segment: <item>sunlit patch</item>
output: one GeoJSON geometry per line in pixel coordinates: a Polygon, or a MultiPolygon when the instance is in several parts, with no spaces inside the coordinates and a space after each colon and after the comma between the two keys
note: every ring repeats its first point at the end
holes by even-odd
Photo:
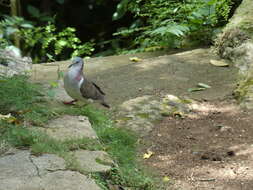
{"type": "Polygon", "coordinates": [[[162,59],[156,60],[155,59],[153,60],[149,63],[148,63],[144,61],[141,63],[136,63],[138,64],[134,63],[136,64],[135,67],[137,67],[141,70],[140,71],[152,70],[154,67],[168,63],[166,61],[162,59]]]}
{"type": "Polygon", "coordinates": [[[200,116],[206,116],[210,114],[211,113],[225,113],[230,115],[234,115],[238,109],[238,108],[234,107],[236,106],[230,105],[225,105],[218,107],[216,105],[208,103],[208,102],[201,103],[197,102],[194,102],[190,104],[190,109],[191,107],[192,112],[197,113],[197,116],[196,114],[192,114],[191,113],[190,118],[198,118],[200,116]]]}
{"type": "Polygon", "coordinates": [[[231,147],[231,149],[236,151],[236,155],[238,156],[240,155],[251,156],[249,157],[253,158],[253,144],[251,145],[241,144],[243,145],[238,145],[231,147]]]}
{"type": "Polygon", "coordinates": [[[159,160],[163,161],[167,161],[172,159],[172,156],[168,155],[160,155],[158,156],[159,160]]]}

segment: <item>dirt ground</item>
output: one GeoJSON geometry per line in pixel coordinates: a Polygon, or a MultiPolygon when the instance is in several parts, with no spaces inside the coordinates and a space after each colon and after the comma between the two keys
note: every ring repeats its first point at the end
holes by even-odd
{"type": "Polygon", "coordinates": [[[200,190],[204,189],[227,190],[253,190],[253,118],[250,113],[239,109],[237,105],[232,102],[226,101],[213,101],[211,102],[203,102],[196,106],[192,114],[184,118],[171,117],[167,117],[159,124],[153,130],[144,140],[147,143],[145,149],[151,150],[154,154],[148,159],[144,161],[146,165],[155,170],[160,179],[167,178],[167,182],[163,183],[163,189],[170,190],[200,190]]]}

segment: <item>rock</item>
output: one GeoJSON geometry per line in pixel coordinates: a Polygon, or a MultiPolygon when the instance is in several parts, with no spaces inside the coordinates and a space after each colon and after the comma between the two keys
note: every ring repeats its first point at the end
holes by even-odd
{"type": "Polygon", "coordinates": [[[132,99],[129,100],[122,103],[123,104],[119,107],[122,109],[126,111],[133,111],[135,107],[136,107],[141,104],[142,104],[142,105],[146,103],[150,100],[152,96],[150,96],[146,95],[146,96],[139,97],[132,99]]]}
{"type": "Polygon", "coordinates": [[[20,151],[16,150],[15,153],[1,157],[0,158],[0,186],[0,190],[19,190],[19,186],[20,187],[25,183],[29,181],[31,177],[37,176],[37,171],[34,165],[30,160],[30,155],[29,151],[20,151]]]}
{"type": "Polygon", "coordinates": [[[222,33],[218,37],[215,41],[215,49],[218,54],[223,58],[229,59],[233,62],[235,66],[239,68],[238,83],[237,89],[235,91],[235,97],[244,108],[253,109],[253,45],[252,41],[253,37],[252,27],[253,17],[252,9],[253,5],[252,0],[243,0],[228,23],[224,28],[222,33]]]}
{"type": "Polygon", "coordinates": [[[190,112],[191,110],[191,104],[189,103],[193,102],[191,100],[181,99],[176,96],[169,94],[165,96],[162,101],[163,101],[162,114],[165,115],[180,115],[182,116],[190,112]]]}
{"type": "Polygon", "coordinates": [[[33,156],[31,156],[31,160],[34,165],[36,165],[36,167],[38,171],[38,175],[41,176],[42,176],[50,172],[60,170],[65,170],[66,168],[65,161],[64,159],[53,154],[44,154],[41,156],[37,156],[39,157],[33,156]]]}
{"type": "Polygon", "coordinates": [[[26,74],[26,75],[30,73],[32,68],[32,59],[29,57],[22,57],[19,49],[13,46],[9,46],[5,48],[7,49],[1,50],[0,51],[0,75],[11,77],[14,75],[22,75],[26,74]]]}
{"type": "Polygon", "coordinates": [[[83,116],[73,116],[65,115],[61,117],[51,121],[46,128],[39,129],[45,132],[50,136],[58,140],[76,139],[87,138],[94,138],[92,139],[98,138],[95,131],[93,129],[87,117],[83,116]]]}
{"type": "Polygon", "coordinates": [[[131,120],[127,123],[127,127],[132,130],[134,131],[142,137],[146,135],[150,132],[151,132],[153,128],[153,123],[151,121],[144,119],[140,118],[136,118],[132,120],[131,120]]]}
{"type": "Polygon", "coordinates": [[[5,141],[1,141],[0,144],[0,156],[8,151],[11,147],[11,145],[5,141]]]}
{"type": "Polygon", "coordinates": [[[111,168],[114,164],[113,160],[112,160],[106,152],[102,151],[91,151],[83,150],[79,150],[74,152],[74,156],[82,169],[87,172],[107,172],[111,170],[111,168]]]}
{"type": "Polygon", "coordinates": [[[91,179],[87,177],[86,176],[74,171],[55,171],[57,172],[48,173],[47,175],[43,176],[40,178],[36,177],[31,179],[29,182],[22,186],[18,189],[16,190],[101,190],[101,188],[91,179]]]}
{"type": "Polygon", "coordinates": [[[153,126],[153,122],[158,120],[162,118],[162,116],[178,116],[182,117],[187,114],[191,111],[191,105],[190,107],[191,100],[181,99],[174,95],[168,94],[164,98],[160,99],[150,96],[146,95],[146,96],[139,97],[126,101],[119,107],[119,111],[116,117],[117,124],[121,126],[125,126],[130,129],[136,132],[141,136],[145,136],[152,130],[153,126]]]}
{"type": "Polygon", "coordinates": [[[151,131],[153,126],[152,122],[156,120],[161,118],[160,109],[161,111],[161,104],[158,100],[154,99],[154,97],[145,95],[147,96],[138,97],[124,102],[123,103],[119,108],[119,111],[116,117],[116,119],[118,123],[118,125],[125,126],[130,129],[136,132],[142,136],[146,135],[151,131]]]}
{"type": "Polygon", "coordinates": [[[45,154],[39,157],[32,156],[29,151],[14,150],[7,155],[0,157],[0,190],[59,190],[63,189],[72,190],[101,190],[95,182],[84,175],[83,175],[78,172],[71,171],[67,171],[65,167],[65,163],[63,159],[57,156],[50,154],[45,154]]]}

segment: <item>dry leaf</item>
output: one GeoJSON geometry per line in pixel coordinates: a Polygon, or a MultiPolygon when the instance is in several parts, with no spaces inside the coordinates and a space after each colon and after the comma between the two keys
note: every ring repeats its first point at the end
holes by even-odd
{"type": "Polygon", "coordinates": [[[170,180],[168,176],[164,176],[163,178],[163,182],[169,182],[170,180]]]}
{"type": "Polygon", "coordinates": [[[141,59],[137,57],[130,57],[129,60],[134,62],[138,62],[142,60],[143,59],[141,59]]]}
{"type": "Polygon", "coordinates": [[[154,153],[152,151],[148,150],[146,151],[148,152],[143,154],[143,159],[149,159],[154,153]]]}
{"type": "Polygon", "coordinates": [[[0,120],[3,120],[7,122],[8,123],[17,123],[18,125],[19,121],[17,120],[18,119],[12,116],[11,116],[10,112],[9,114],[5,115],[0,114],[0,120]]]}
{"type": "Polygon", "coordinates": [[[191,92],[202,91],[206,89],[207,88],[200,87],[198,88],[189,88],[188,91],[191,92]]]}
{"type": "Polygon", "coordinates": [[[0,120],[5,120],[11,117],[12,117],[10,113],[6,115],[4,115],[0,114],[0,120]]]}
{"type": "Polygon", "coordinates": [[[175,111],[174,113],[173,111],[173,116],[178,116],[176,117],[184,118],[184,113],[180,111],[175,111]]]}
{"type": "Polygon", "coordinates": [[[212,87],[208,85],[203,83],[198,83],[198,85],[196,86],[203,88],[210,88],[212,87]]]}
{"type": "Polygon", "coordinates": [[[223,67],[227,67],[230,65],[224,61],[220,60],[210,60],[210,64],[215,65],[213,66],[223,67]]]}

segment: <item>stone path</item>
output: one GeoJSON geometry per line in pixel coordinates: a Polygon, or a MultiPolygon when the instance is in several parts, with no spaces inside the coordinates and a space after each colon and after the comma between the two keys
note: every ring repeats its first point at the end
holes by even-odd
{"type": "MultiPolygon", "coordinates": [[[[101,151],[77,150],[72,152],[73,157],[77,163],[82,173],[75,171],[69,170],[64,159],[54,154],[45,154],[38,156],[32,155],[29,150],[22,150],[12,149],[0,156],[0,190],[60,190],[64,189],[69,190],[100,190],[100,187],[95,182],[95,181],[83,173],[98,172],[108,172],[114,164],[106,152],[101,151]],[[98,159],[104,163],[106,163],[106,165],[97,162],[98,159]]],[[[95,132],[92,128],[88,118],[83,116],[69,116],[65,115],[60,118],[51,121],[47,127],[40,129],[46,132],[50,136],[58,140],[89,138],[98,140],[95,132]]]]}

